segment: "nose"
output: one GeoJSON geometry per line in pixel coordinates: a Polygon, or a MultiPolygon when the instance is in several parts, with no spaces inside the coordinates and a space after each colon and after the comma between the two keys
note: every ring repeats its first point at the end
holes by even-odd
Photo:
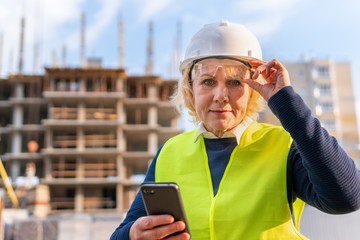
{"type": "Polygon", "coordinates": [[[214,101],[220,103],[225,103],[229,102],[229,91],[227,87],[223,84],[218,84],[214,90],[214,101]]]}
{"type": "Polygon", "coordinates": [[[217,102],[221,103],[228,102],[229,100],[229,93],[228,89],[226,85],[226,75],[223,67],[222,66],[218,66],[214,75],[218,82],[218,83],[215,89],[214,90],[214,101],[217,102]]]}

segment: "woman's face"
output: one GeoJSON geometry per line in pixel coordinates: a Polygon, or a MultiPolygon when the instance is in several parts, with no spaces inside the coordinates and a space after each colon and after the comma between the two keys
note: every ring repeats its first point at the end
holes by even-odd
{"type": "Polygon", "coordinates": [[[234,64],[233,60],[206,59],[202,61],[204,66],[201,71],[194,70],[192,76],[193,81],[192,85],[194,96],[195,109],[198,117],[203,123],[206,129],[211,132],[220,137],[227,131],[231,130],[241,123],[245,115],[250,95],[250,90],[247,84],[244,83],[241,78],[249,78],[249,75],[239,77],[239,74],[235,74],[231,69],[230,64],[234,64]]]}

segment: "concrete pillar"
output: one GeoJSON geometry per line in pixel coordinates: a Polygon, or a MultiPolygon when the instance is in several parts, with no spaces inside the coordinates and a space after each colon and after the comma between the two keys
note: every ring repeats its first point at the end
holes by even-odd
{"type": "Polygon", "coordinates": [[[76,178],[84,178],[85,176],[85,171],[82,157],[77,157],[76,162],[76,178]]]}
{"type": "Polygon", "coordinates": [[[85,78],[81,78],[79,81],[79,92],[86,92],[86,79],[85,78]]]}
{"type": "Polygon", "coordinates": [[[83,103],[79,103],[78,106],[78,113],[77,117],[79,121],[82,121],[86,119],[86,113],[85,104],[83,103]]]}
{"type": "Polygon", "coordinates": [[[53,133],[51,129],[47,128],[46,127],[45,134],[45,147],[48,148],[53,148],[53,133]]]}
{"type": "Polygon", "coordinates": [[[44,160],[44,171],[45,171],[44,175],[46,180],[52,179],[51,166],[52,162],[51,164],[51,159],[49,157],[45,157],[44,160]]]}
{"type": "Polygon", "coordinates": [[[119,180],[123,180],[126,179],[126,168],[123,157],[119,155],[118,155],[116,159],[117,172],[117,176],[119,180]]]}
{"type": "Polygon", "coordinates": [[[19,105],[15,105],[13,109],[13,125],[17,127],[19,127],[23,125],[23,107],[19,105]]]}
{"type": "Polygon", "coordinates": [[[119,183],[118,185],[117,183],[116,192],[116,210],[119,212],[126,210],[124,208],[124,189],[123,185],[119,183]]]}
{"type": "Polygon", "coordinates": [[[10,172],[11,178],[13,182],[17,179],[16,178],[20,176],[20,164],[19,160],[13,160],[11,163],[11,168],[10,172]]]}
{"type": "Polygon", "coordinates": [[[85,146],[84,139],[84,132],[82,128],[80,127],[78,128],[77,129],[77,149],[82,150],[84,150],[85,146]]]}
{"type": "Polygon", "coordinates": [[[22,143],[21,133],[17,131],[13,132],[12,136],[11,149],[11,153],[12,153],[16,154],[21,153],[21,149],[22,143]]]}
{"type": "Polygon", "coordinates": [[[148,110],[148,123],[150,127],[156,127],[158,124],[158,110],[156,106],[150,106],[150,108],[148,110]]]}
{"type": "Polygon", "coordinates": [[[156,132],[151,132],[148,136],[148,152],[151,154],[156,154],[158,147],[158,136],[156,132]]]}
{"type": "Polygon", "coordinates": [[[117,78],[116,81],[116,91],[118,92],[122,92],[124,91],[125,79],[121,78],[117,78]]]}
{"type": "Polygon", "coordinates": [[[76,186],[75,199],[75,212],[82,212],[84,209],[84,194],[83,187],[81,186],[76,186]]]}
{"type": "Polygon", "coordinates": [[[117,129],[117,149],[121,152],[125,152],[126,150],[126,141],[123,130],[121,126],[118,126],[117,129]]]}
{"type": "Polygon", "coordinates": [[[53,103],[51,102],[48,103],[48,108],[47,117],[48,119],[52,119],[53,118],[51,109],[54,107],[53,103]]]}
{"type": "Polygon", "coordinates": [[[24,84],[22,83],[17,83],[15,86],[15,93],[14,91],[15,96],[13,97],[18,98],[24,98],[24,84]]]}
{"type": "Polygon", "coordinates": [[[149,85],[148,88],[148,98],[153,99],[158,99],[158,87],[155,85],[149,85]]]}
{"type": "Polygon", "coordinates": [[[121,101],[119,100],[116,105],[117,120],[121,123],[119,124],[126,124],[126,110],[125,112],[123,101],[121,101]]]}

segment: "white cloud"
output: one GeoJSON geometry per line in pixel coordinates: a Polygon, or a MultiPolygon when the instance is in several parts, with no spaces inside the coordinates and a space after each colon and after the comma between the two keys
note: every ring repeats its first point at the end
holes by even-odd
{"type": "Polygon", "coordinates": [[[152,1],[146,0],[140,0],[138,1],[134,1],[135,4],[139,7],[138,12],[139,10],[139,21],[140,23],[151,19],[157,14],[163,10],[173,2],[175,1],[173,0],[150,0],[152,1]]]}
{"type": "Polygon", "coordinates": [[[249,22],[245,25],[257,36],[260,37],[269,35],[277,31],[280,27],[283,21],[284,20],[282,16],[264,16],[259,19],[249,22]]]}
{"type": "Polygon", "coordinates": [[[103,4],[99,12],[96,13],[95,17],[94,24],[90,26],[89,31],[89,36],[88,34],[90,44],[94,42],[99,35],[110,22],[112,20],[117,16],[119,8],[120,8],[123,2],[124,1],[118,0],[105,0],[107,1],[101,0],[103,1],[99,1],[103,4]]]}
{"type": "Polygon", "coordinates": [[[25,0],[27,1],[16,0],[12,1],[4,1],[1,3],[0,14],[0,31],[4,36],[4,51],[2,56],[3,62],[2,74],[8,74],[9,69],[13,69],[13,72],[17,72],[17,65],[19,56],[20,40],[20,26],[21,18],[25,17],[24,62],[24,72],[32,72],[33,68],[34,52],[34,43],[41,43],[40,61],[44,58],[44,54],[51,55],[47,53],[54,43],[58,43],[62,36],[58,34],[58,28],[67,23],[72,21],[79,16],[81,4],[86,0],[64,0],[60,1],[50,0],[25,0]],[[13,60],[10,64],[9,60],[10,52],[13,52],[13,60]]]}
{"type": "Polygon", "coordinates": [[[64,0],[60,1],[50,0],[51,1],[45,0],[41,0],[42,4],[41,10],[43,11],[42,15],[43,14],[47,24],[48,24],[55,27],[64,24],[64,23],[78,19],[81,12],[81,5],[86,1],[84,0],[64,0]]]}
{"type": "Polygon", "coordinates": [[[271,34],[275,32],[279,29],[281,25],[286,19],[295,9],[300,0],[274,0],[270,1],[266,0],[243,0],[235,3],[235,9],[241,9],[243,14],[249,19],[246,24],[256,36],[265,36],[271,34]]]}
{"type": "Polygon", "coordinates": [[[286,14],[288,10],[297,4],[301,0],[274,0],[270,1],[266,0],[245,0],[237,2],[238,7],[239,7],[245,10],[250,14],[255,13],[259,13],[260,17],[261,16],[261,12],[267,12],[276,13],[282,15],[286,14]]]}

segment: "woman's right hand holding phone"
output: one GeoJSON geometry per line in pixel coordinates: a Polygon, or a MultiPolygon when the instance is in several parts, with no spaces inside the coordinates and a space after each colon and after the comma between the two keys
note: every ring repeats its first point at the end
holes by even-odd
{"type": "Polygon", "coordinates": [[[181,221],[174,222],[174,218],[170,215],[152,215],[150,216],[142,217],[136,220],[130,229],[129,236],[131,240],[146,240],[157,239],[178,240],[186,240],[190,239],[190,235],[188,233],[184,233],[178,234],[174,236],[168,237],[170,235],[177,232],[182,231],[186,228],[185,223],[181,221]]]}

